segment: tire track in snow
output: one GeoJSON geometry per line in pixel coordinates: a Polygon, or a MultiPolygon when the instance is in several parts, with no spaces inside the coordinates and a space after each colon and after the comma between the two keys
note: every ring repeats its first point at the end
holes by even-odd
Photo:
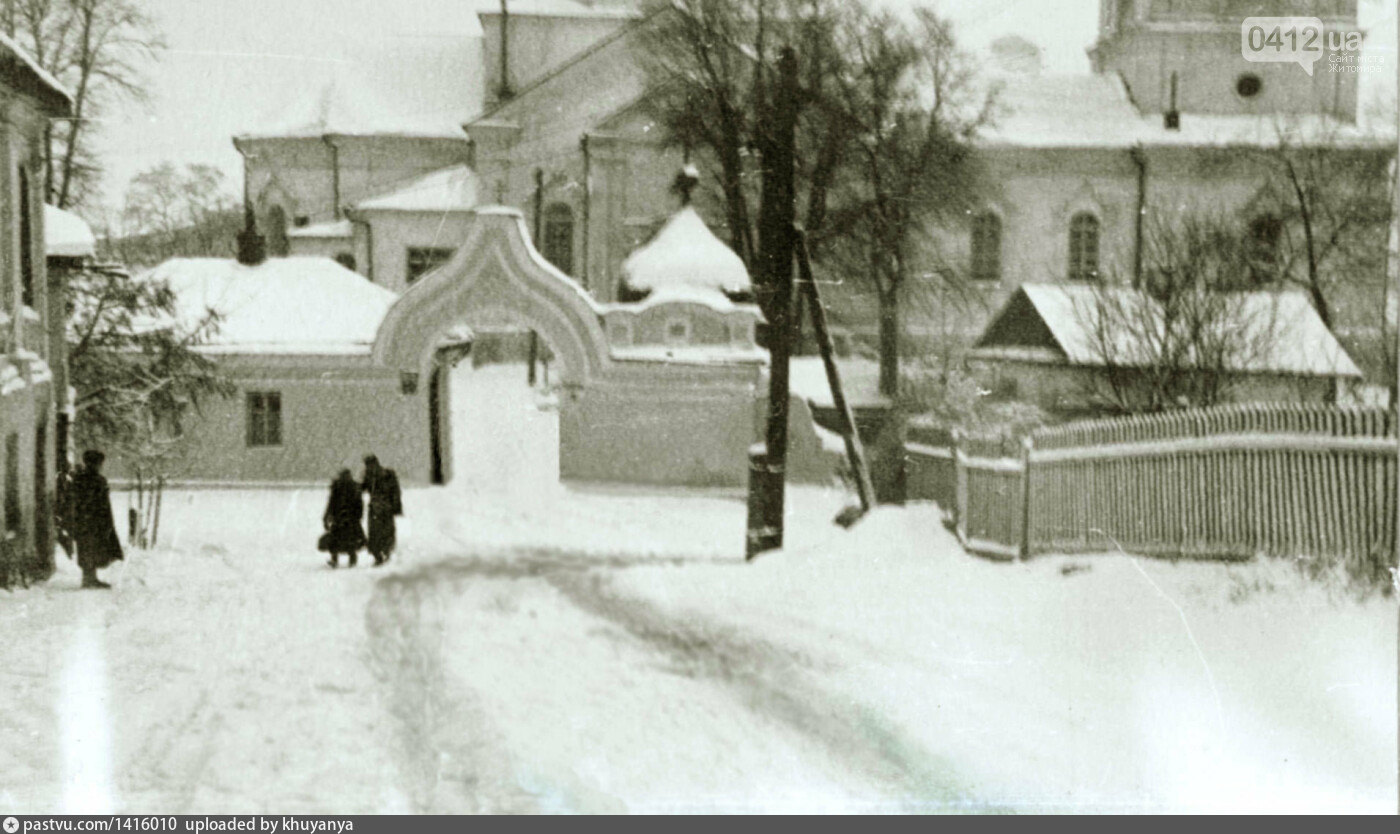
{"type": "Polygon", "coordinates": [[[813,658],[729,629],[671,618],[644,602],[608,593],[604,574],[552,573],[545,578],[580,608],[619,627],[669,660],[678,674],[708,678],[725,683],[749,709],[824,745],[837,759],[889,789],[888,801],[880,803],[881,809],[899,812],[999,812],[976,798],[958,779],[953,763],[911,742],[899,729],[867,706],[824,692],[812,672],[820,664],[813,658]]]}
{"type": "Polygon", "coordinates": [[[819,679],[824,664],[817,659],[753,637],[702,624],[675,620],[648,605],[608,593],[605,572],[637,565],[656,566],[658,559],[617,554],[599,558],[550,549],[495,552],[484,558],[462,558],[438,562],[391,578],[405,588],[392,593],[422,594],[424,589],[450,586],[469,579],[529,579],[545,581],[583,614],[614,627],[600,630],[604,635],[620,631],[661,662],[660,668],[677,676],[715,682],[733,695],[737,706],[826,750],[842,767],[883,788],[883,798],[870,802],[870,809],[903,812],[943,812],[994,811],[961,784],[952,763],[911,742],[900,730],[869,707],[823,691],[819,679]],[[409,593],[409,585],[421,587],[409,593]]]}

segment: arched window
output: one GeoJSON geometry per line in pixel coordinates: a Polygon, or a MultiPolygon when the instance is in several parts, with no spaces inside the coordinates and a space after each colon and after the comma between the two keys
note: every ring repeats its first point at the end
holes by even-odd
{"type": "Polygon", "coordinates": [[[283,257],[289,253],[289,244],[287,234],[287,219],[285,210],[279,205],[274,204],[267,210],[267,223],[268,227],[266,235],[268,253],[273,256],[283,257]]]}
{"type": "Polygon", "coordinates": [[[1100,226],[1098,218],[1088,211],[1075,214],[1071,219],[1069,230],[1069,259],[1068,278],[1072,281],[1095,281],[1099,279],[1099,248],[1100,226]]]}
{"type": "Polygon", "coordinates": [[[574,221],[572,209],[568,205],[561,203],[553,203],[546,208],[544,214],[541,246],[544,257],[557,268],[566,274],[572,275],[574,268],[573,243],[574,237],[574,221]]]}
{"type": "Polygon", "coordinates": [[[1001,277],[1001,220],[995,213],[987,211],[975,215],[972,220],[971,233],[971,278],[977,281],[999,281],[1001,277]]]}
{"type": "Polygon", "coordinates": [[[1271,214],[1259,215],[1251,220],[1248,226],[1249,276],[1254,285],[1266,285],[1272,283],[1278,278],[1279,262],[1279,247],[1283,231],[1283,224],[1280,218],[1271,214]]]}

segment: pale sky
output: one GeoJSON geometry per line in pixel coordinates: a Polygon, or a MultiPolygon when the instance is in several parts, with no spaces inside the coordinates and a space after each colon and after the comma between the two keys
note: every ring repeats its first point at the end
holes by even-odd
{"type": "MultiPolygon", "coordinates": [[[[131,107],[104,126],[102,148],[108,165],[107,203],[116,205],[131,175],[164,161],[213,163],[225,171],[234,192],[241,182],[240,160],[231,143],[231,135],[272,121],[293,99],[318,86],[347,61],[347,54],[378,54],[374,69],[382,81],[402,80],[411,68],[402,66],[396,78],[393,56],[401,50],[419,57],[438,55],[467,67],[474,67],[479,31],[474,12],[479,5],[498,9],[499,0],[154,0],[145,0],[146,7],[160,22],[169,46],[150,72],[152,100],[148,108],[131,107]]],[[[1085,48],[1095,39],[1099,0],[931,0],[931,4],[956,22],[963,44],[978,49],[1002,34],[1018,34],[1043,48],[1048,72],[1088,72],[1085,48]]],[[[1361,0],[1361,25],[1391,45],[1395,43],[1395,0],[1361,0]]],[[[919,0],[884,0],[892,6],[908,6],[919,0]]]]}

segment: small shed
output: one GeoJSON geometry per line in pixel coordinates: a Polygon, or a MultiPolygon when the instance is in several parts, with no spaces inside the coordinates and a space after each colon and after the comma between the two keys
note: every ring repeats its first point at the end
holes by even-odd
{"type": "MultiPolygon", "coordinates": [[[[1018,288],[990,321],[969,352],[969,365],[984,387],[1056,409],[1085,407],[1096,376],[1110,366],[1145,369],[1154,363],[1152,343],[1160,343],[1165,318],[1160,304],[1149,294],[1130,288],[1056,284],[1025,284],[1018,288]],[[1131,320],[1132,326],[1116,326],[1111,319],[1131,320]]],[[[1229,314],[1216,317],[1210,327],[1232,328],[1240,342],[1254,346],[1226,359],[1234,399],[1242,401],[1323,401],[1343,383],[1360,381],[1362,373],[1302,293],[1257,291],[1228,294],[1229,314]]]]}

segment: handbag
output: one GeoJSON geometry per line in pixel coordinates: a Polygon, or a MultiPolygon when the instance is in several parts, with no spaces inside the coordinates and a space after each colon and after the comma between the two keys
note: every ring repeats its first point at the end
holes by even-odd
{"type": "Polygon", "coordinates": [[[332,539],[332,535],[330,532],[326,532],[319,537],[317,545],[318,550],[322,552],[330,552],[332,539]]]}

